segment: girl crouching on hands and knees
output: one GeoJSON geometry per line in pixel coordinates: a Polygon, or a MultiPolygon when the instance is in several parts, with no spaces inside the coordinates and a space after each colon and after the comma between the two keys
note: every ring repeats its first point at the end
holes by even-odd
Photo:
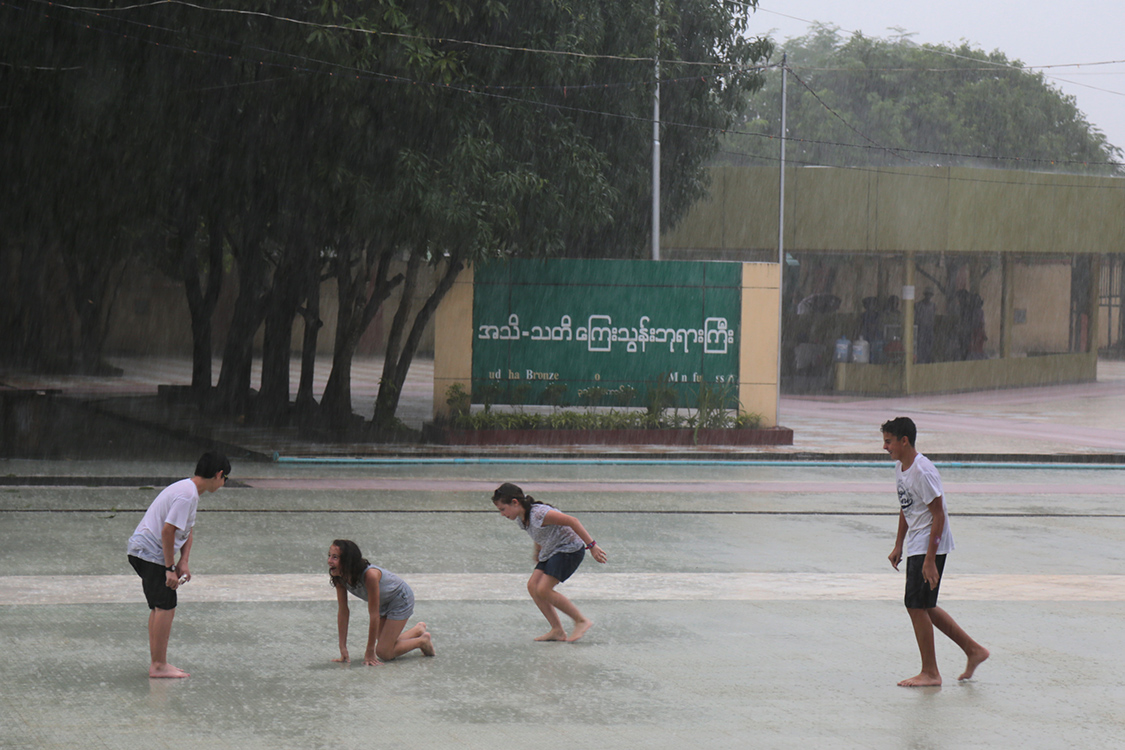
{"type": "Polygon", "coordinates": [[[501,515],[518,523],[521,529],[526,530],[535,543],[536,567],[528,581],[527,588],[533,600],[549,623],[551,629],[535,641],[578,641],[593,625],[567,597],[556,591],[555,587],[569,578],[579,567],[586,550],[590,550],[595,560],[605,564],[607,556],[577,519],[528,496],[515,484],[505,483],[495,490],[492,499],[501,515]],[[574,629],[568,638],[561,624],[558,609],[574,620],[574,629]]]}
{"type": "Polygon", "coordinates": [[[338,626],[340,657],[335,662],[349,662],[347,638],[350,613],[348,603],[348,592],[367,602],[370,620],[364,664],[375,667],[417,648],[426,656],[434,656],[435,652],[431,637],[423,621],[404,632],[404,627],[414,609],[414,594],[408,585],[398,576],[365,560],[357,545],[349,540],[335,540],[329,548],[328,563],[332,586],[336,589],[338,608],[338,626]]]}

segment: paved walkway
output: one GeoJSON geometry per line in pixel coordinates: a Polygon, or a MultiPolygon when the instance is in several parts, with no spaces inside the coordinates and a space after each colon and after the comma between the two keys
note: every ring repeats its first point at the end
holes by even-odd
{"type": "Polygon", "coordinates": [[[896,526],[897,505],[890,466],[829,467],[803,464],[645,465],[471,465],[331,466],[238,462],[234,484],[201,500],[192,559],[193,579],[180,592],[170,651],[172,662],[192,673],[187,680],[147,679],[146,606],[124,555],[124,543],[159,487],[130,484],[132,477],[173,478],[184,473],[184,463],[0,460],[0,534],[0,747],[16,750],[73,747],[119,750],[305,750],[309,748],[488,749],[597,747],[607,750],[803,750],[809,747],[1043,750],[1125,747],[1125,652],[1120,647],[1120,624],[1125,614],[1125,520],[1118,503],[1123,467],[997,468],[953,467],[943,472],[957,549],[950,557],[940,595],[945,608],[992,653],[970,681],[957,682],[965,656],[942,635],[935,646],[945,682],[941,688],[900,689],[895,682],[918,671],[918,652],[901,600],[903,579],[886,561],[896,526]],[[532,550],[527,536],[490,507],[489,490],[507,478],[580,518],[610,556],[605,566],[587,560],[562,589],[596,624],[579,643],[535,643],[546,624],[525,591],[532,550]],[[325,573],[327,545],[340,535],[355,539],[369,558],[401,575],[417,594],[416,614],[434,635],[435,658],[410,654],[377,669],[361,666],[367,611],[351,606],[350,665],[337,664],[336,604],[325,573]],[[59,480],[58,486],[19,481],[31,475],[59,480]]]}
{"type": "MultiPolygon", "coordinates": [[[[879,399],[842,396],[786,396],[780,401],[780,423],[795,430],[793,446],[738,448],[663,449],[652,446],[521,448],[523,452],[669,455],[685,453],[836,456],[881,455],[880,422],[901,414],[911,415],[919,426],[919,448],[928,453],[970,460],[983,457],[1028,456],[1113,459],[1125,456],[1125,362],[1104,360],[1099,363],[1097,383],[879,399]]],[[[70,396],[107,400],[117,397],[155,395],[158,384],[190,384],[190,361],[183,358],[119,357],[109,360],[125,372],[119,377],[0,375],[0,387],[59,389],[70,396]]],[[[247,430],[236,425],[215,425],[212,437],[244,446],[264,455],[319,455],[398,452],[449,453],[451,449],[438,447],[332,446],[307,444],[277,431],[247,430]]],[[[413,364],[400,403],[399,418],[416,429],[432,417],[433,361],[422,357],[413,364]]],[[[353,367],[353,407],[358,414],[370,417],[381,374],[381,357],[358,358],[353,367]]],[[[317,371],[315,392],[320,394],[327,379],[329,363],[322,362],[317,371]]],[[[512,449],[490,448],[475,452],[501,456],[512,449]]],[[[291,381],[295,390],[299,377],[299,363],[294,362],[291,381]]],[[[259,365],[255,363],[252,384],[260,380],[259,365]]],[[[456,449],[461,453],[473,453],[473,449],[456,449]]]]}

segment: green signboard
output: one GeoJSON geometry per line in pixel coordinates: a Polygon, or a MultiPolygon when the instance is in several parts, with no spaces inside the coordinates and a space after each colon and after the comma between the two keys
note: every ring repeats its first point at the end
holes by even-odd
{"type": "Polygon", "coordinates": [[[725,408],[736,408],[739,370],[738,332],[741,310],[741,263],[593,260],[510,260],[475,267],[473,307],[472,394],[475,403],[644,406],[655,388],[662,394],[675,394],[677,406],[694,407],[702,391],[721,397],[725,408]]]}

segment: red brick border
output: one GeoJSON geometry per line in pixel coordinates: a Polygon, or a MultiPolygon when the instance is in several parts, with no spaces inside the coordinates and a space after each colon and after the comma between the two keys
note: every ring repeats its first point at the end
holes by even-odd
{"type": "Polygon", "coordinates": [[[448,429],[440,430],[437,435],[437,441],[447,445],[681,445],[793,445],[793,430],[784,427],[757,429],[629,429],[560,430],[548,429],[510,430],[466,430],[448,429]]]}

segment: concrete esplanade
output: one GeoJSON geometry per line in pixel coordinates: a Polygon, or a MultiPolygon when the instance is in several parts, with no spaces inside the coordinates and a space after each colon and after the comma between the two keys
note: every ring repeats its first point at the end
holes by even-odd
{"type": "MultiPolygon", "coordinates": [[[[1103,361],[1097,383],[883,400],[831,396],[782,398],[781,421],[796,432],[793,447],[669,449],[650,446],[459,449],[436,446],[314,445],[275,431],[189,416],[155,396],[157,384],[186,384],[191,364],[183,360],[118,360],[120,378],[0,378],[9,387],[48,389],[158,434],[205,436],[232,451],[232,481],[200,501],[191,556],[192,580],[180,590],[168,659],[192,676],[183,680],[148,679],[147,609],[139,580],[126,561],[126,541],[161,487],[192,472],[198,441],[156,459],[117,452],[95,459],[0,459],[0,748],[223,749],[366,748],[520,750],[535,748],[802,750],[808,747],[1041,750],[1125,747],[1125,652],[1120,646],[1125,607],[1125,514],[1123,510],[1125,366],[1103,361]],[[936,637],[943,686],[905,689],[895,684],[919,670],[919,653],[903,601],[903,574],[888,563],[899,516],[893,467],[881,451],[880,422],[901,413],[918,421],[920,449],[938,460],[956,546],[945,567],[940,603],[992,655],[964,682],[965,655],[946,638],[936,637]],[[506,480],[579,519],[609,557],[603,566],[588,557],[561,589],[594,624],[577,643],[535,643],[547,624],[525,590],[533,566],[530,539],[490,503],[492,489],[506,480]],[[350,664],[338,664],[337,603],[327,577],[327,548],[337,538],[354,539],[368,559],[403,577],[417,596],[411,627],[424,620],[437,650],[433,659],[410,653],[380,667],[362,666],[369,613],[359,600],[351,606],[350,664]]],[[[432,414],[431,364],[422,361],[406,384],[400,416],[415,427],[432,414]]],[[[354,372],[357,410],[370,409],[381,367],[367,359],[354,372]]]]}

